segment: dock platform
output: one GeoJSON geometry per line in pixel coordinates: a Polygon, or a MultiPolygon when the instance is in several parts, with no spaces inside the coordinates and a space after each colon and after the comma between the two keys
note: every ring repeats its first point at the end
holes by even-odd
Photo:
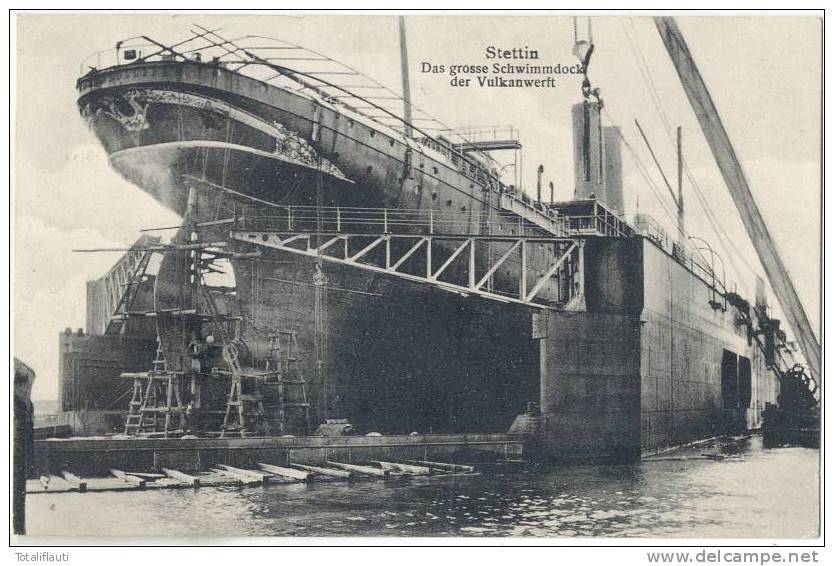
{"type": "Polygon", "coordinates": [[[222,439],[90,438],[53,439],[36,442],[36,476],[27,481],[27,494],[79,492],[126,491],[227,486],[249,487],[272,484],[369,479],[385,480],[390,478],[458,474],[471,476],[477,463],[487,464],[520,458],[523,453],[522,436],[515,434],[479,434],[475,435],[450,435],[314,437],[275,437],[222,439]]]}
{"type": "Polygon", "coordinates": [[[302,481],[341,478],[347,479],[371,474],[370,469],[358,474],[356,466],[379,468],[379,477],[424,474],[470,470],[465,466],[455,467],[450,464],[475,464],[523,458],[523,434],[492,434],[459,434],[319,437],[182,438],[178,439],[146,438],[56,438],[35,441],[35,470],[27,486],[29,493],[65,491],[131,490],[204,485],[302,481]],[[431,463],[446,463],[445,470],[431,463]]]}

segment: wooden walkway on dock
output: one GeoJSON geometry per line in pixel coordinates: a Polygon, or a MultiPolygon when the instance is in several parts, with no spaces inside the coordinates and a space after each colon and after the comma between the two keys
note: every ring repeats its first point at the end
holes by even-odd
{"type": "Polygon", "coordinates": [[[109,477],[84,477],[69,471],[64,471],[59,475],[50,475],[28,480],[26,490],[28,494],[141,490],[229,486],[248,487],[270,484],[303,483],[330,481],[348,481],[360,479],[382,479],[397,477],[462,475],[476,475],[475,466],[427,461],[388,462],[378,461],[352,463],[329,461],[325,465],[289,464],[284,466],[268,463],[257,463],[257,469],[242,468],[224,464],[216,464],[208,470],[196,472],[165,468],[151,472],[111,469],[109,477]]]}

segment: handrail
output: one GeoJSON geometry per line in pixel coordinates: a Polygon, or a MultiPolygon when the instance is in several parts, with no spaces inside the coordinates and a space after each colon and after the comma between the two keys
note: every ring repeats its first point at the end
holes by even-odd
{"type": "Polygon", "coordinates": [[[233,221],[243,229],[264,229],[303,232],[370,233],[476,236],[522,236],[546,233],[560,237],[582,235],[597,235],[627,238],[634,235],[633,229],[623,221],[614,223],[600,215],[578,216],[561,215],[557,213],[543,214],[535,207],[527,207],[546,218],[547,223],[538,221],[507,208],[499,211],[480,212],[476,211],[459,212],[455,210],[378,208],[374,207],[323,207],[272,204],[267,213],[262,206],[238,206],[233,221]]]}
{"type": "MultiPolygon", "coordinates": [[[[644,213],[635,215],[629,220],[637,232],[653,240],[666,252],[674,255],[673,244],[684,256],[677,259],[687,265],[691,272],[701,271],[707,278],[715,280],[715,290],[723,296],[737,288],[736,283],[728,279],[724,273],[720,278],[709,265],[698,247],[691,245],[687,242],[676,242],[672,243],[668,233],[657,220],[650,215],[644,213]]],[[[703,240],[692,236],[692,238],[703,240]]]]}
{"type": "Polygon", "coordinates": [[[483,235],[497,229],[501,230],[506,226],[518,231],[518,235],[531,231],[541,232],[540,226],[515,214],[497,211],[485,212],[464,212],[427,209],[395,209],[367,207],[322,207],[283,205],[274,205],[268,213],[263,213],[263,207],[243,207],[238,209],[235,220],[240,226],[249,229],[262,226],[275,230],[283,228],[293,231],[330,231],[364,233],[394,233],[483,235]]]}

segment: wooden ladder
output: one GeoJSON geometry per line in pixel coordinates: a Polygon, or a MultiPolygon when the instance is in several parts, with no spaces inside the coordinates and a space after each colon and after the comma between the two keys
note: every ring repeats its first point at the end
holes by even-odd
{"type": "Polygon", "coordinates": [[[263,395],[260,390],[257,376],[251,376],[243,374],[232,375],[232,384],[228,399],[220,438],[224,437],[229,433],[237,431],[241,438],[251,433],[257,433],[258,425],[261,424],[267,429],[265,433],[269,433],[263,401],[263,395]]]}
{"type": "Polygon", "coordinates": [[[125,435],[137,435],[140,429],[142,420],[141,415],[141,408],[144,404],[143,385],[142,378],[138,376],[134,378],[133,389],[133,394],[129,404],[129,411],[125,421],[125,435]]]}
{"type": "Polygon", "coordinates": [[[302,374],[300,366],[299,347],[297,337],[297,332],[291,330],[286,332],[288,338],[287,351],[280,379],[280,402],[282,414],[282,425],[286,426],[286,414],[288,409],[300,409],[303,413],[303,421],[308,433],[310,429],[310,405],[307,398],[306,381],[302,374]],[[298,395],[300,402],[288,402],[288,389],[293,386],[299,388],[298,395]]]}
{"type": "Polygon", "coordinates": [[[126,421],[125,434],[136,436],[144,434],[161,432],[166,439],[172,430],[172,418],[177,415],[179,427],[184,429],[185,409],[182,402],[180,391],[180,374],[169,371],[159,339],[158,338],[156,358],[153,362],[153,369],[145,374],[134,378],[134,391],[126,421]],[[162,430],[160,431],[160,418],[163,414],[162,430]],[[147,380],[147,384],[142,383],[143,378],[147,380]],[[144,386],[144,395],[142,391],[144,386]]]}

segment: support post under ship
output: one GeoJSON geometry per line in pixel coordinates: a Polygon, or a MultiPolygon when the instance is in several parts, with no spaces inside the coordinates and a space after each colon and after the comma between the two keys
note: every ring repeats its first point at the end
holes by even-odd
{"type": "MultiPolygon", "coordinates": [[[[438,126],[425,113],[355,71],[300,70],[274,54],[288,52],[332,66],[338,63],[294,44],[255,36],[229,41],[218,32],[201,28],[174,46],[145,37],[118,43],[113,65],[97,65],[78,80],[79,108],[119,173],[184,219],[170,243],[143,238],[128,252],[129,266],[102,283],[101,339],[143,329],[146,365],[109,378],[120,380],[125,418],[120,439],[43,441],[39,467],[55,472],[94,452],[96,467],[160,466],[175,453],[197,467],[240,448],[275,450],[321,465],[319,447],[326,437],[325,462],[347,446],[347,459],[384,448],[416,461],[498,453],[550,460],[624,460],[709,437],[761,427],[764,408],[778,406],[810,428],[818,405],[818,366],[804,347],[810,370],[794,363],[778,321],[770,317],[764,291],[743,299],[720,276],[712,259],[679,234],[670,236],[648,215],[624,218],[619,128],[602,125],[602,101],[586,77],[581,100],[573,107],[575,199],[563,202],[544,199],[540,167],[536,199],[501,179],[505,168],[492,155],[522,148],[514,128],[461,132],[438,126]],[[161,256],[155,276],[148,277],[149,257],[161,256]],[[390,98],[406,110],[402,115],[391,109],[390,98]],[[332,82],[339,73],[350,77],[347,84],[332,82]],[[152,334],[158,343],[151,353],[146,340],[152,334]],[[142,456],[126,456],[118,442],[142,456]]],[[[673,21],[657,19],[663,38],[674,37],[684,86],[691,99],[693,62],[673,21]]],[[[577,54],[588,68],[592,44],[577,41],[577,54]]],[[[783,308],[784,279],[769,278],[783,308]]]]}

